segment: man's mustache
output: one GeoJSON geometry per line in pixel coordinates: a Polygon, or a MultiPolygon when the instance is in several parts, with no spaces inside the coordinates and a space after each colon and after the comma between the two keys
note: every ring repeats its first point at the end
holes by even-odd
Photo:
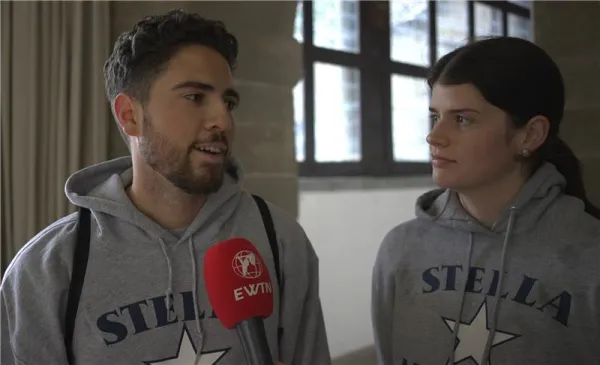
{"type": "Polygon", "coordinates": [[[208,137],[201,140],[195,142],[191,145],[190,149],[200,149],[203,144],[212,143],[221,143],[225,145],[228,151],[230,150],[230,146],[228,138],[222,133],[213,133],[208,137]]]}

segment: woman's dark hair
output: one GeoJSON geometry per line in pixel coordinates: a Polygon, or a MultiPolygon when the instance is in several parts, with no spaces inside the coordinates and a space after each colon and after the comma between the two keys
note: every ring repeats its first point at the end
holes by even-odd
{"type": "Polygon", "coordinates": [[[510,117],[516,129],[522,127],[533,117],[541,115],[549,119],[550,127],[546,141],[531,156],[534,171],[545,161],[552,163],[565,178],[567,182],[565,193],[580,199],[585,203],[585,211],[600,220],[600,209],[592,204],[587,197],[583,181],[581,163],[570,148],[559,136],[559,128],[563,117],[565,100],[565,89],[563,79],[557,65],[545,51],[533,43],[523,39],[510,37],[494,37],[475,41],[457,49],[441,58],[431,69],[428,81],[430,89],[436,84],[450,85],[473,84],[488,102],[505,111],[510,117]]]}

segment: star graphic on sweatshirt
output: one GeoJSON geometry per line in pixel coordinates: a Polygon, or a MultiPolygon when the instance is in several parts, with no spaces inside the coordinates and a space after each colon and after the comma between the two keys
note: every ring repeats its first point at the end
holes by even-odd
{"type": "MultiPolygon", "coordinates": [[[[488,319],[487,306],[484,300],[474,317],[470,322],[460,322],[457,336],[459,341],[455,346],[454,364],[458,364],[465,360],[470,359],[478,365],[491,365],[491,361],[489,358],[487,364],[482,364],[485,349],[488,336],[490,332],[490,327],[488,319]]],[[[492,344],[492,349],[497,346],[519,337],[521,335],[513,334],[496,329],[492,344]]],[[[452,333],[456,325],[456,321],[446,318],[442,318],[452,333]]]]}
{"type": "MultiPolygon", "coordinates": [[[[197,350],[189,332],[186,326],[184,324],[182,331],[177,352],[174,356],[154,361],[144,362],[145,365],[152,365],[156,364],[165,365],[188,365],[195,364],[197,350]]],[[[214,365],[219,363],[219,362],[230,349],[226,349],[202,352],[198,365],[214,365]]]]}

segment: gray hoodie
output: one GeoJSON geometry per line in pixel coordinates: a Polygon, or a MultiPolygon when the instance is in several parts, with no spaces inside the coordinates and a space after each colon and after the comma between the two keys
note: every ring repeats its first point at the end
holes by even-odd
{"type": "Polygon", "coordinates": [[[479,224],[464,211],[454,193],[438,189],[429,192],[418,198],[416,210],[417,218],[396,227],[387,234],[380,248],[373,271],[372,312],[376,347],[380,364],[427,365],[461,364],[468,365],[600,365],[600,221],[585,213],[583,201],[564,194],[565,180],[552,164],[545,164],[530,178],[498,221],[489,229],[479,224]]]}
{"type": "MultiPolygon", "coordinates": [[[[85,365],[106,364],[194,364],[198,357],[198,364],[239,365],[246,362],[235,330],[225,329],[216,317],[207,298],[202,277],[204,254],[212,244],[231,237],[244,237],[253,242],[267,263],[271,278],[276,278],[273,258],[260,213],[251,195],[242,189],[242,171],[234,160],[235,173],[227,176],[219,191],[211,196],[187,230],[168,231],[137,210],[124,191],[132,180],[131,158],[125,157],[86,168],[72,175],[66,183],[66,194],[73,204],[91,209],[92,214],[90,255],[75,326],[73,346],[76,363],[85,365]]],[[[66,305],[77,226],[77,215],[70,215],[47,227],[22,248],[6,272],[1,287],[1,364],[6,365],[67,364],[63,337],[66,305]]],[[[274,281],[275,310],[273,315],[264,321],[273,358],[295,365],[331,364],[319,297],[318,278],[318,259],[303,230],[293,218],[270,204],[280,249],[280,259],[285,285],[283,300],[279,303],[279,289],[274,281]],[[276,341],[278,325],[284,330],[281,342],[276,341]]]]}

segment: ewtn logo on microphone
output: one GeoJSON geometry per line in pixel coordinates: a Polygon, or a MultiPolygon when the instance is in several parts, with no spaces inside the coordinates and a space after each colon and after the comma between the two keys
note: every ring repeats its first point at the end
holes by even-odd
{"type": "Polygon", "coordinates": [[[263,272],[262,264],[255,254],[251,251],[247,250],[242,250],[237,253],[234,257],[232,263],[233,269],[236,274],[241,277],[247,279],[255,279],[261,276],[263,272]]]}
{"type": "MultiPolygon", "coordinates": [[[[262,276],[264,268],[260,259],[252,251],[246,250],[240,250],[234,257],[232,263],[232,268],[237,275],[245,279],[256,279],[262,276]]],[[[236,301],[244,300],[244,298],[262,294],[272,294],[272,283],[266,282],[253,283],[234,289],[234,296],[236,301]]]]}

